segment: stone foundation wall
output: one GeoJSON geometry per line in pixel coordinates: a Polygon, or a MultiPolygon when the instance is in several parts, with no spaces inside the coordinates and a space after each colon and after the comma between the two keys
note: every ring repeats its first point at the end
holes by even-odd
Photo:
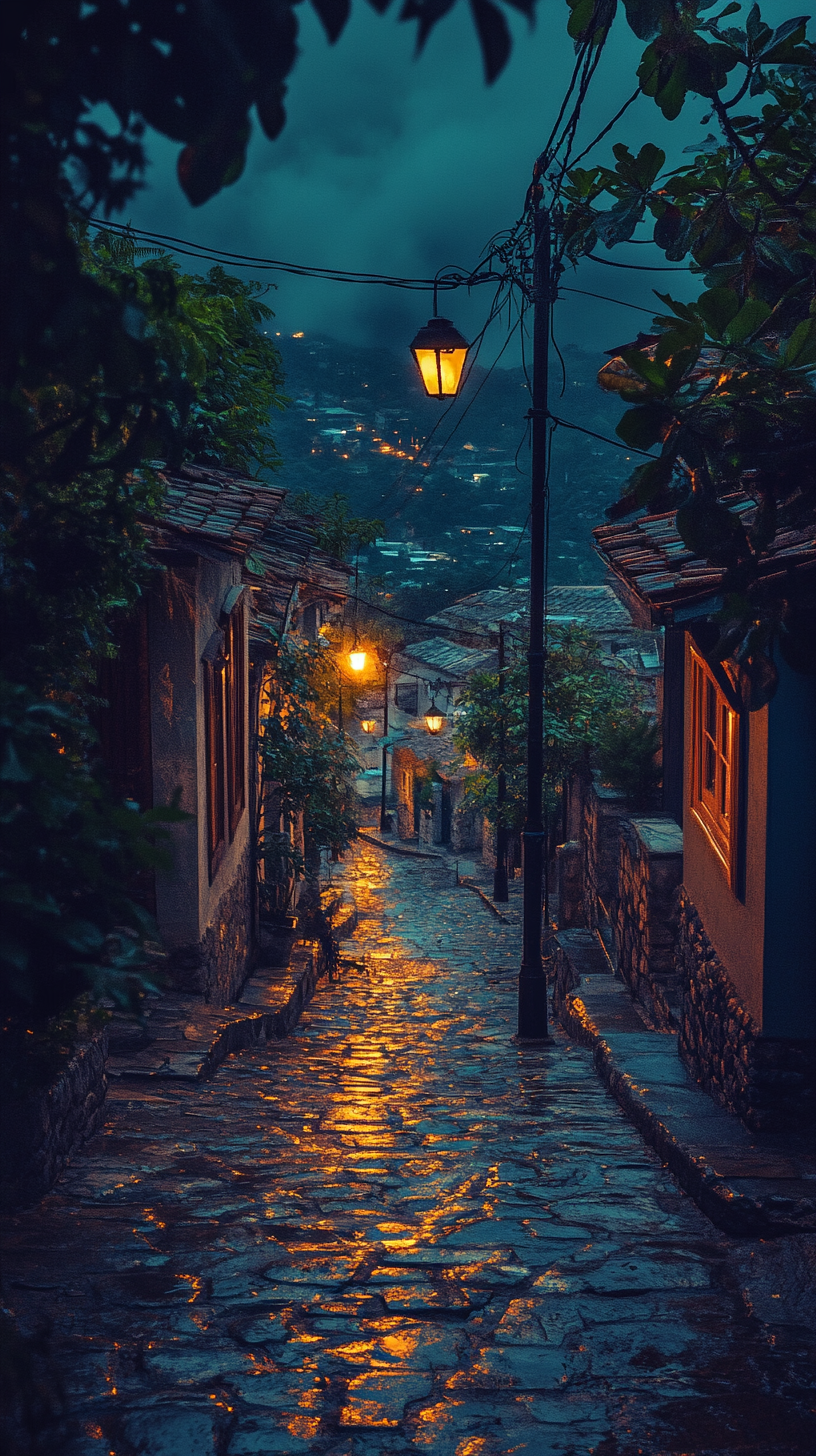
{"type": "Polygon", "coordinates": [[[451,848],[455,853],[472,852],[480,852],[482,848],[482,818],[479,812],[470,807],[464,796],[466,786],[462,780],[452,780],[450,785],[451,797],[451,848]]]}
{"type": "Polygon", "coordinates": [[[617,897],[620,822],[626,815],[625,801],[617,791],[603,787],[595,779],[584,789],[582,811],[583,823],[580,838],[583,849],[582,875],[584,898],[584,924],[591,929],[597,929],[604,922],[604,907],[610,920],[614,920],[617,897]]]}
{"type": "Polygon", "coordinates": [[[31,1093],[24,1100],[4,1102],[0,1124],[0,1166],[2,1170],[2,1205],[7,1210],[27,1206],[43,1196],[53,1185],[66,1163],[102,1126],[107,1085],[105,1066],[108,1050],[108,1032],[104,1029],[76,1048],[70,1061],[51,1087],[31,1093]]]}
{"type": "Polygon", "coordinates": [[[723,1105],[738,1115],[753,1132],[771,1132],[795,1130],[806,1134],[816,1126],[816,1042],[764,1037],[741,1002],[726,970],[706,934],[697,911],[684,889],[680,892],[677,949],[678,969],[682,978],[679,1043],[679,1053],[694,1078],[723,1105]]]}
{"type": "Polygon", "coordinates": [[[617,893],[613,922],[618,971],[634,996],[646,1009],[655,1025],[666,1031],[677,1027],[679,977],[675,959],[676,915],[676,893],[682,879],[683,861],[682,829],[667,815],[619,820],[619,860],[617,893]]]}
{"type": "Polygon", "coordinates": [[[198,945],[174,949],[168,957],[167,974],[173,989],[187,993],[201,994],[206,1002],[216,1005],[227,1005],[235,1000],[249,972],[252,946],[251,919],[251,854],[249,846],[232,882],[219,901],[215,916],[198,945]]]}

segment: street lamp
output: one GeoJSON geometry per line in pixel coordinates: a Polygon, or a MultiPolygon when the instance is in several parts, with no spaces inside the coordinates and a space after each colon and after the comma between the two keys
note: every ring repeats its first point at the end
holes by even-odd
{"type": "MultiPolygon", "coordinates": [[[[546,524],[547,520],[549,441],[552,417],[548,405],[548,382],[551,309],[558,278],[552,260],[552,224],[549,210],[544,203],[543,188],[536,171],[527,204],[534,236],[532,290],[533,318],[533,360],[530,419],[531,430],[530,611],[528,653],[527,801],[523,835],[524,857],[522,954],[519,979],[518,1034],[521,1040],[548,1040],[547,985],[542,956],[542,886],[546,839],[542,810],[544,767],[544,697],[546,650],[544,637],[546,524]]],[[[410,345],[427,393],[440,399],[457,393],[468,346],[449,321],[433,317],[410,345]]],[[[496,276],[490,272],[460,280],[470,285],[496,276]]]]}
{"type": "Polygon", "coordinates": [[[354,672],[359,673],[363,671],[365,667],[367,659],[367,653],[363,650],[355,648],[349,653],[349,663],[351,668],[354,672]]]}
{"type": "Polygon", "coordinates": [[[372,719],[362,719],[360,725],[363,733],[371,735],[375,731],[376,725],[376,720],[372,719]]]}
{"type": "Polygon", "coordinates": [[[410,347],[426,392],[431,397],[441,399],[455,397],[458,392],[466,357],[470,346],[449,319],[435,316],[416,335],[410,347]]]}
{"type": "Polygon", "coordinates": [[[424,720],[427,731],[432,735],[436,735],[440,733],[445,725],[446,721],[445,717],[439,710],[433,700],[429,709],[424,716],[424,720]]]}

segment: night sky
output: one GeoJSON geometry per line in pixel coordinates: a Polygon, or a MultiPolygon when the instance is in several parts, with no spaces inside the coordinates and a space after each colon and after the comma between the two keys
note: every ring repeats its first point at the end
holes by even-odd
{"type": "MultiPolygon", "coordinates": [[[[175,180],[176,145],[153,137],[147,186],[123,215],[139,226],[247,253],[348,269],[428,276],[449,262],[471,267],[491,234],[512,224],[521,211],[533,161],[545,142],[574,61],[573,47],[566,34],[566,5],[544,0],[532,32],[522,17],[508,11],[515,38],[512,60],[494,87],[486,88],[470,14],[462,4],[437,27],[420,59],[414,59],[414,25],[398,23],[395,10],[381,18],[359,0],[341,40],[332,48],[310,6],[300,7],[302,55],[290,80],[287,127],[273,144],[256,127],[243,177],[202,208],[189,207],[175,180]]],[[[403,348],[431,311],[430,298],[384,289],[279,277],[272,301],[281,331],[318,331],[351,342],[403,348]]],[[[631,35],[620,11],[586,105],[577,144],[580,151],[634,90],[636,67],[643,45],[631,35]]],[[[667,124],[652,101],[642,96],[593,155],[611,162],[611,142],[624,139],[635,151],[646,139],[658,143],[677,164],[685,147],[706,135],[702,103],[688,102],[679,121],[667,124]]],[[[598,351],[632,337],[650,319],[627,308],[564,295],[557,308],[560,340],[598,351]]],[[[651,288],[670,289],[679,297],[693,296],[699,286],[682,274],[634,273],[586,262],[562,282],[651,307],[651,288]]],[[[487,288],[446,298],[446,309],[464,331],[477,332],[489,307],[487,288]]],[[[628,246],[609,255],[629,262],[665,261],[656,249],[628,246]]],[[[494,325],[481,359],[487,364],[502,345],[501,325],[494,325]]],[[[790,5],[762,6],[769,21],[782,19],[790,5]]],[[[519,362],[510,348],[501,364],[519,362]]]]}

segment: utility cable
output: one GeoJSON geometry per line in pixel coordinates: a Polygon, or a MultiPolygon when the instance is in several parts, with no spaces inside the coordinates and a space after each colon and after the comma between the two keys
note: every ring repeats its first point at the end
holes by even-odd
{"type": "Polygon", "coordinates": [[[559,285],[559,293],[568,293],[591,297],[603,301],[619,305],[633,310],[642,312],[654,316],[655,310],[604,295],[592,291],[568,287],[559,285]]]}
{"type": "Polygon", "coordinates": [[[593,253],[582,255],[594,262],[609,266],[629,270],[657,272],[690,272],[690,267],[675,267],[663,265],[638,265],[610,260],[602,258],[593,253]]]}

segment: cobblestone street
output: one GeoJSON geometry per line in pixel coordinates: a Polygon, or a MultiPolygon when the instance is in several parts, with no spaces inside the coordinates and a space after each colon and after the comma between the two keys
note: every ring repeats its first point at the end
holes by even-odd
{"type": "Polygon", "coordinates": [[[120,1083],[110,1094],[108,1124],[41,1205],[11,1221],[5,1259],[5,1300],[27,1331],[50,1330],[49,1357],[64,1383],[64,1412],[41,1448],[52,1456],[296,1456],[376,1456],[408,1452],[448,1456],[661,1456],[812,1456],[816,1446],[805,1307],[797,1313],[789,1249],[727,1239],[679,1189],[598,1081],[590,1056],[556,1029],[552,1046],[520,1048],[513,1043],[519,934],[515,913],[503,924],[471,893],[455,886],[448,861],[398,859],[366,844],[336,870],[357,898],[361,920],[336,982],[322,987],[289,1040],[232,1056],[208,1083],[120,1083]]]}

